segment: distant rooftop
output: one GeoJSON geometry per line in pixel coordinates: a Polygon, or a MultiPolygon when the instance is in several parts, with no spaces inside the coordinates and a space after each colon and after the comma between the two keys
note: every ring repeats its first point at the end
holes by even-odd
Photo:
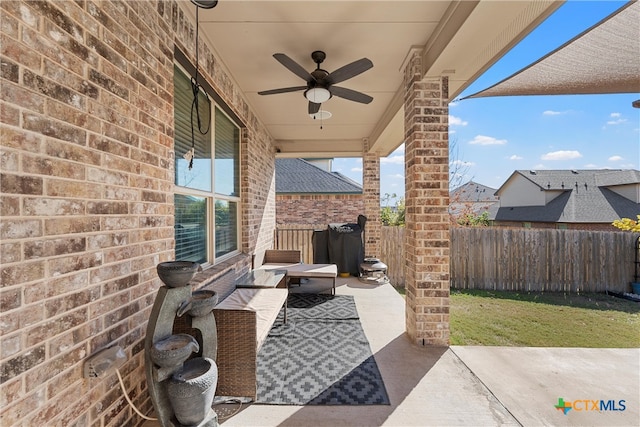
{"type": "MultiPolygon", "coordinates": [[[[515,172],[523,176],[538,185],[542,190],[568,190],[577,183],[579,186],[585,184],[594,186],[611,186],[631,184],[636,184],[640,183],[640,171],[636,170],[593,169],[585,170],[518,170],[515,172]]],[[[505,186],[503,185],[498,192],[505,186]]]]}
{"type": "Polygon", "coordinates": [[[469,202],[496,202],[500,199],[495,195],[496,189],[472,181],[466,182],[468,183],[463,184],[451,191],[450,198],[452,202],[458,202],[462,203],[469,202]]]}
{"type": "Polygon", "coordinates": [[[276,193],[285,194],[362,194],[362,186],[358,183],[347,177],[337,172],[328,172],[319,167],[312,164],[303,159],[295,158],[278,158],[276,161],[276,193]]]}
{"type": "Polygon", "coordinates": [[[622,217],[634,217],[640,213],[640,204],[624,196],[614,189],[621,186],[640,185],[640,171],[634,170],[610,170],[518,170],[496,191],[499,196],[508,190],[510,182],[519,175],[537,185],[541,191],[563,192],[543,206],[528,206],[506,207],[495,205],[490,212],[491,219],[507,221],[553,222],[574,223],[606,223],[622,217]]]}

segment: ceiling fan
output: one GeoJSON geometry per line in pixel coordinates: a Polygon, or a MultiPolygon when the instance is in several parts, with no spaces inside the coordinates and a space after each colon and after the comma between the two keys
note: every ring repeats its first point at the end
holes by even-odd
{"type": "Polygon", "coordinates": [[[258,92],[261,96],[299,91],[304,91],[305,98],[309,101],[308,108],[308,114],[316,114],[320,109],[320,104],[334,96],[361,103],[368,104],[374,99],[370,96],[354,90],[334,85],[356,76],[373,67],[373,63],[366,57],[346,65],[330,73],[319,67],[327,55],[322,51],[315,51],[310,55],[318,67],[310,73],[284,53],[275,53],[273,57],[292,72],[307,82],[306,86],[299,86],[275,89],[258,92]]]}

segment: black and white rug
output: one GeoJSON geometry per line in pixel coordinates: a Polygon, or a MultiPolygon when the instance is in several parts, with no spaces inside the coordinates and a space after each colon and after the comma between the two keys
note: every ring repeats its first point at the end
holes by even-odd
{"type": "Polygon", "coordinates": [[[386,405],[390,404],[382,378],[359,320],[353,297],[310,294],[290,294],[288,302],[288,322],[284,326],[282,322],[282,311],[265,341],[258,356],[258,395],[255,403],[293,405],[386,405]]]}

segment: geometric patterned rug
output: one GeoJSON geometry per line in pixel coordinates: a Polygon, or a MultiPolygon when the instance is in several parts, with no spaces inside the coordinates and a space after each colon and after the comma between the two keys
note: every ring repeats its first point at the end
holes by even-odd
{"type": "Polygon", "coordinates": [[[287,325],[282,325],[282,311],[259,352],[257,365],[258,395],[255,403],[290,405],[390,405],[389,399],[382,378],[359,320],[353,297],[312,294],[289,294],[287,314],[287,325]]]}

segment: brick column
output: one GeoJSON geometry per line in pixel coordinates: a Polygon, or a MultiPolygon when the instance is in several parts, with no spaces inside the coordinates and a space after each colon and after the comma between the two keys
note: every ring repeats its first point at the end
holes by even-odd
{"type": "Polygon", "coordinates": [[[406,228],[405,232],[406,292],[406,330],[412,342],[422,345],[447,346],[449,342],[449,313],[450,275],[449,270],[448,165],[448,79],[444,77],[422,80],[420,54],[415,54],[405,69],[405,168],[406,228]]]}
{"type": "Polygon", "coordinates": [[[381,223],[380,220],[380,160],[378,154],[369,152],[368,141],[365,142],[363,149],[363,193],[365,210],[363,214],[367,217],[367,221],[365,229],[365,257],[375,257],[380,256],[381,223]]]}

